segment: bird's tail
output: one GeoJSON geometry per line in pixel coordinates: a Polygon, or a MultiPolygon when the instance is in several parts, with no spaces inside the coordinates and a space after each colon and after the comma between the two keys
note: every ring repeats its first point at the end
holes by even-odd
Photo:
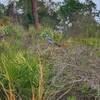
{"type": "Polygon", "coordinates": [[[55,46],[60,47],[61,47],[61,45],[57,43],[54,43],[55,46]]]}

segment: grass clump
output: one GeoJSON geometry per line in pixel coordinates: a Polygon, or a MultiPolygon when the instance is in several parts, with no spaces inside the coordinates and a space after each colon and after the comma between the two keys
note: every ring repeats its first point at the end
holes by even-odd
{"type": "MultiPolygon", "coordinates": [[[[13,95],[14,94],[17,96],[15,97],[20,97],[24,99],[25,100],[29,100],[27,99],[31,98],[32,88],[37,89],[38,87],[39,80],[37,79],[39,79],[38,72],[39,74],[38,65],[38,60],[36,56],[33,57],[21,51],[15,52],[17,51],[12,51],[5,55],[6,54],[1,54],[0,65],[1,72],[0,73],[1,78],[0,83],[4,85],[2,86],[1,87],[2,90],[4,88],[3,92],[5,90],[6,94],[8,95],[8,91],[12,90],[11,91],[13,95]]],[[[7,95],[7,98],[9,97],[7,95]]]]}
{"type": "MultiPolygon", "coordinates": [[[[41,56],[40,51],[37,53],[31,53],[28,49],[23,47],[23,39],[26,35],[26,33],[22,28],[16,26],[12,27],[11,25],[12,29],[10,27],[10,34],[7,29],[7,34],[3,40],[0,40],[0,99],[5,100],[21,100],[19,99],[28,100],[41,100],[42,97],[43,99],[44,85],[44,69],[45,71],[44,65],[41,60],[42,59],[41,56]],[[15,34],[12,33],[15,32],[15,34]]],[[[28,31],[27,35],[29,33],[28,31]]],[[[6,31],[5,27],[4,28],[6,31]]],[[[27,42],[27,39],[26,40],[27,42]]]]}

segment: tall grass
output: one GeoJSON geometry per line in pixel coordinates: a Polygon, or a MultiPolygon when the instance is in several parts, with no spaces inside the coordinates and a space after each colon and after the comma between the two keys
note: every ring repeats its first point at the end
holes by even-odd
{"type": "Polygon", "coordinates": [[[43,99],[44,89],[44,65],[42,62],[40,51],[36,54],[31,52],[24,48],[23,48],[22,44],[23,40],[22,40],[25,35],[28,34],[23,29],[16,26],[17,27],[12,27],[12,31],[11,29],[10,31],[5,28],[3,28],[2,33],[3,34],[5,34],[5,31],[8,32],[6,36],[6,39],[2,40],[0,40],[0,75],[0,99],[3,100],[41,100],[43,99]],[[9,33],[10,32],[10,35],[9,33]]]}
{"type": "Polygon", "coordinates": [[[25,100],[29,100],[27,99],[31,100],[31,96],[32,98],[32,100],[36,100],[34,99],[37,98],[37,100],[42,100],[43,93],[44,89],[43,82],[44,84],[43,76],[44,78],[43,73],[43,65],[40,59],[40,57],[38,61],[38,56],[37,58],[34,54],[33,57],[26,54],[21,51],[17,51],[19,52],[9,52],[9,54],[5,55],[6,54],[1,54],[1,57],[0,62],[1,60],[0,67],[0,72],[1,70],[0,74],[1,78],[0,82],[1,84],[1,89],[4,91],[0,91],[0,92],[4,92],[5,96],[6,96],[7,100],[15,100],[15,98],[19,96],[19,97],[24,99],[25,100]],[[32,93],[32,97],[31,95],[32,93]]]}
{"type": "Polygon", "coordinates": [[[4,88],[6,94],[7,98],[9,98],[8,100],[15,100],[10,98],[13,98],[11,97],[15,95],[18,97],[19,94],[20,98],[23,94],[25,96],[21,97],[25,99],[23,100],[27,100],[30,96],[31,98],[31,93],[33,88],[37,89],[38,87],[39,76],[38,73],[39,73],[38,70],[38,62],[37,58],[31,56],[27,56],[29,55],[23,53],[22,51],[17,51],[19,52],[13,52],[10,54],[11,53],[4,55],[6,54],[1,54],[1,58],[0,62],[1,61],[0,65],[1,73],[0,72],[1,79],[0,81],[3,85],[4,86],[0,88],[4,88]]]}

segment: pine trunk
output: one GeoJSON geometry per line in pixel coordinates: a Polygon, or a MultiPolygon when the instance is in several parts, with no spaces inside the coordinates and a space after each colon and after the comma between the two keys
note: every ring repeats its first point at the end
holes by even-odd
{"type": "Polygon", "coordinates": [[[35,26],[36,30],[39,30],[40,25],[39,22],[38,14],[37,7],[37,0],[32,0],[32,13],[34,21],[34,23],[33,23],[35,26]]]}

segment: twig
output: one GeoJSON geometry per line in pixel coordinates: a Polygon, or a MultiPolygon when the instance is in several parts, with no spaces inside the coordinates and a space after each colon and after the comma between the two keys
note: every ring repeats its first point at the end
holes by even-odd
{"type": "Polygon", "coordinates": [[[74,82],[69,89],[58,98],[57,100],[59,100],[69,92],[71,92],[69,91],[73,88],[74,84],[74,82]]]}

